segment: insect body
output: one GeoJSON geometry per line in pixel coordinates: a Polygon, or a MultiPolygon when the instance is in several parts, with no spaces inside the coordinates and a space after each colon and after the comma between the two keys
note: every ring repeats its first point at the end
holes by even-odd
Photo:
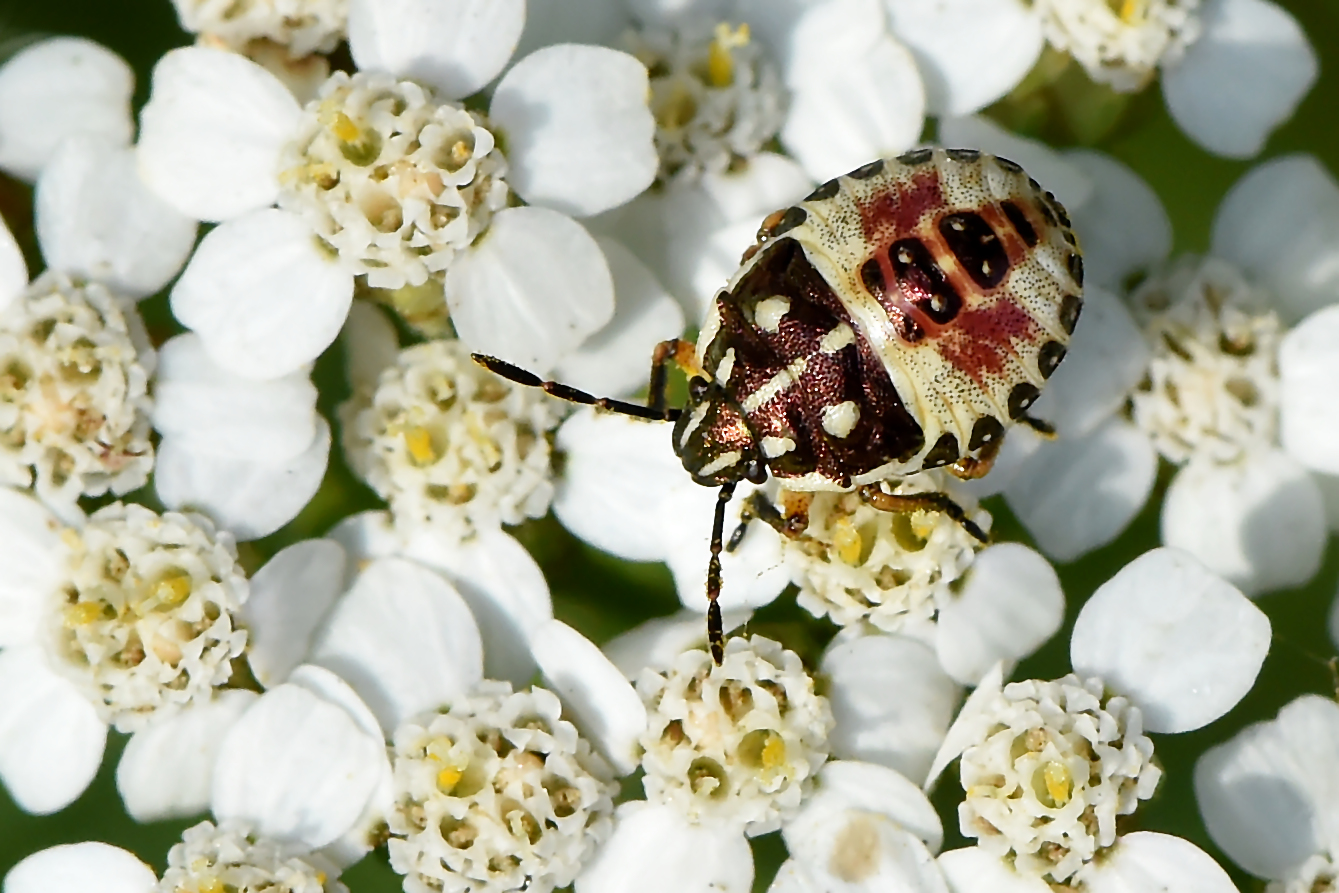
{"type": "MultiPolygon", "coordinates": [[[[769,215],[730,282],[718,293],[696,345],[666,341],[655,352],[649,407],[602,399],[538,378],[496,359],[477,358],[498,373],[569,399],[647,418],[674,420],[673,447],[696,482],[720,487],[708,575],[709,625],[714,655],[722,653],[717,597],[724,508],[740,479],[760,483],[771,473],[793,490],[862,490],[876,507],[904,508],[907,500],[881,491],[877,482],[943,466],[965,478],[986,473],[1011,422],[1044,426],[1026,414],[1063,357],[1082,307],[1083,264],[1063,206],[1011,161],[970,150],[923,149],[869,164],[825,183],[796,205],[769,215]],[[688,404],[681,410],[664,407],[665,365],[672,358],[690,372],[688,404]]],[[[924,500],[964,521],[960,508],[943,496],[924,500]]]]}

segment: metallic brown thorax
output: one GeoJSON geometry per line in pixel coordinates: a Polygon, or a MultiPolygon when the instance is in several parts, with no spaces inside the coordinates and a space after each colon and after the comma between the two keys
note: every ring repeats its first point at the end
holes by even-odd
{"type": "Polygon", "coordinates": [[[697,360],[707,377],[694,380],[689,404],[675,427],[674,444],[687,469],[703,484],[765,477],[764,466],[794,489],[840,489],[960,462],[997,448],[1007,425],[1023,417],[1063,357],[1081,308],[1082,263],[1067,215],[1058,202],[1010,161],[970,151],[926,149],[866,166],[822,185],[799,204],[769,217],[734,277],[718,294],[697,345],[697,360]]]}

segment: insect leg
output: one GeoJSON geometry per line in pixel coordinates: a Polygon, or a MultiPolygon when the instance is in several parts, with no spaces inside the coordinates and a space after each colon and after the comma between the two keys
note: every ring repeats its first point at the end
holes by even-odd
{"type": "Polygon", "coordinates": [[[1004,436],[998,436],[982,447],[977,457],[964,456],[948,467],[948,471],[960,479],[965,480],[973,480],[984,476],[992,469],[1004,442],[1004,436]]]}
{"type": "Polygon", "coordinates": [[[876,484],[862,486],[859,491],[862,499],[876,509],[892,512],[907,512],[923,509],[928,509],[942,512],[960,525],[972,537],[983,543],[989,543],[989,537],[977,524],[967,517],[965,510],[945,493],[931,492],[908,494],[890,494],[876,484]]]}
{"type": "Polygon", "coordinates": [[[663,410],[665,404],[666,390],[668,382],[668,364],[671,360],[691,375],[700,372],[697,367],[694,343],[680,339],[672,339],[659,343],[654,350],[648,392],[648,403],[650,408],[663,410]]]}
{"type": "Polygon", "coordinates": [[[1017,420],[1027,426],[1040,435],[1048,439],[1052,439],[1056,437],[1056,432],[1054,426],[1050,423],[1025,414],[1017,420]]]}
{"type": "Polygon", "coordinates": [[[784,536],[793,539],[799,537],[808,525],[807,507],[809,500],[807,496],[787,495],[785,513],[760,491],[755,491],[744,500],[739,524],[733,532],[725,548],[726,552],[733,552],[741,543],[751,521],[760,520],[784,536]]]}
{"type": "Polygon", "coordinates": [[[575,388],[557,382],[545,380],[508,362],[486,355],[476,353],[471,355],[475,362],[502,377],[521,385],[540,388],[554,397],[576,403],[594,406],[599,409],[639,418],[661,421],[675,421],[681,412],[677,408],[649,407],[610,398],[600,398],[575,388]]]}
{"type": "Polygon", "coordinates": [[[713,659],[716,665],[722,665],[724,652],[724,637],[721,612],[718,602],[721,586],[721,557],[725,509],[735,491],[735,482],[723,484],[719,492],[714,517],[706,585],[706,593],[709,602],[707,616],[708,641],[713,659]]]}

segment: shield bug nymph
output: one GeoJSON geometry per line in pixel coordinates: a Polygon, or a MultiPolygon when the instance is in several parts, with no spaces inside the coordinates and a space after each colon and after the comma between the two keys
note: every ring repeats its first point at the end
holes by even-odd
{"type": "MultiPolygon", "coordinates": [[[[720,488],[714,520],[708,576],[708,632],[714,657],[722,655],[719,596],[724,510],[739,480],[763,483],[769,472],[793,491],[858,490],[874,506],[893,511],[924,507],[945,510],[977,536],[984,536],[943,493],[896,497],[878,483],[946,465],[959,478],[977,477],[987,472],[1011,423],[1047,427],[1026,413],[1064,356],[1082,306],[1083,261],[1067,214],[1059,202],[1012,161],[971,150],[924,149],[870,163],[823,184],[797,204],[768,216],[738,269],[716,298],[696,344],[674,340],[659,345],[653,358],[648,406],[604,399],[538,377],[492,357],[475,356],[486,367],[519,383],[538,386],[559,397],[643,418],[674,422],[672,445],[696,483],[720,488]],[[683,409],[665,407],[666,370],[672,360],[689,374],[689,398],[683,409]]],[[[751,513],[787,532],[802,529],[804,521],[758,504],[751,513]]]]}

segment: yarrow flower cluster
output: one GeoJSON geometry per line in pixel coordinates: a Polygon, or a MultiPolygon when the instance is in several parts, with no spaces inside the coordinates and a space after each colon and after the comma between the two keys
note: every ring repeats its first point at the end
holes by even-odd
{"type": "Polygon", "coordinates": [[[291,58],[333,51],[344,36],[347,20],[348,0],[172,0],[183,28],[238,52],[246,52],[256,42],[265,41],[285,47],[291,58]]]}
{"type": "Polygon", "coordinates": [[[259,836],[242,822],[225,822],[218,825],[205,821],[183,831],[181,842],[173,846],[167,854],[167,867],[156,889],[165,893],[209,893],[220,890],[256,893],[271,891],[278,893],[344,893],[348,888],[337,881],[338,871],[328,859],[299,845],[285,844],[259,836]]]}
{"type": "Polygon", "coordinates": [[[1048,0],[1041,5],[1047,39],[1057,49],[1069,52],[1095,80],[1111,84],[1116,90],[1129,91],[1141,89],[1154,75],[1159,65],[1175,63],[1200,34],[1199,0],[1127,0],[1115,6],[1103,0],[1048,0]]]}

